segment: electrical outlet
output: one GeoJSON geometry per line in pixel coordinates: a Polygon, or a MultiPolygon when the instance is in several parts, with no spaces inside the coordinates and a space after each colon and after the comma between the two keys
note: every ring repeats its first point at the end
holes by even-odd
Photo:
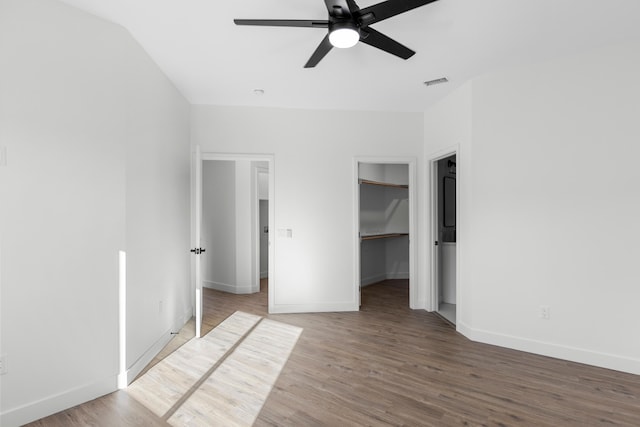
{"type": "Polygon", "coordinates": [[[549,320],[550,318],[550,307],[545,305],[541,305],[543,306],[540,306],[540,318],[545,320],[549,320]]]}
{"type": "Polygon", "coordinates": [[[7,358],[6,354],[2,354],[4,355],[0,355],[0,375],[4,375],[7,374],[7,358]]]}
{"type": "Polygon", "coordinates": [[[159,313],[162,313],[163,311],[163,303],[161,299],[159,302],[159,313]]]}

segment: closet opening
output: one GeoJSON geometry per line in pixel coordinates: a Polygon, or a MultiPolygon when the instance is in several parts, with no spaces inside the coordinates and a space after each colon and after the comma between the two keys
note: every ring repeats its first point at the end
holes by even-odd
{"type": "Polygon", "coordinates": [[[414,165],[412,161],[385,161],[380,159],[368,161],[359,160],[356,165],[357,177],[357,216],[358,232],[356,249],[357,257],[357,282],[359,305],[361,309],[385,309],[392,305],[413,308],[415,300],[415,287],[413,281],[413,246],[412,242],[413,220],[414,165]]]}

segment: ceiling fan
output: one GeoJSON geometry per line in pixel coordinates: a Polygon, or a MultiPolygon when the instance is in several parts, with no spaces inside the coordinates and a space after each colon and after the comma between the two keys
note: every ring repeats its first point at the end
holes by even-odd
{"type": "Polygon", "coordinates": [[[372,6],[360,9],[354,0],[324,0],[328,11],[328,20],[256,19],[234,19],[235,25],[271,26],[317,28],[328,28],[328,33],[314,52],[304,67],[309,68],[315,67],[333,47],[344,48],[352,47],[359,41],[382,50],[406,60],[415,54],[414,51],[370,27],[373,24],[410,10],[433,2],[438,0],[388,0],[372,6]]]}

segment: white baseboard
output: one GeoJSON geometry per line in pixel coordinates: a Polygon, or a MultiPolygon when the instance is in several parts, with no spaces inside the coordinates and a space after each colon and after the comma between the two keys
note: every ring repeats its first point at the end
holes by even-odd
{"type": "Polygon", "coordinates": [[[513,336],[485,330],[471,328],[458,320],[457,327],[457,331],[471,340],[541,355],[599,367],[640,375],[640,360],[626,357],[579,348],[513,336]]]}
{"type": "Polygon", "coordinates": [[[113,375],[103,379],[53,395],[32,403],[27,404],[17,408],[11,409],[0,414],[0,425],[4,427],[15,427],[23,425],[39,419],[113,392],[117,390],[117,376],[113,375]]]}
{"type": "Polygon", "coordinates": [[[387,275],[384,273],[365,277],[361,277],[361,287],[365,287],[382,281],[387,279],[387,275]]]}
{"type": "Polygon", "coordinates": [[[211,281],[203,280],[203,286],[212,289],[220,291],[225,292],[236,294],[247,294],[254,293],[254,289],[250,286],[237,286],[224,283],[211,281]]]}
{"type": "Polygon", "coordinates": [[[296,313],[323,312],[333,312],[354,311],[358,311],[359,309],[357,302],[350,302],[346,303],[338,303],[316,304],[275,304],[269,307],[269,313],[275,314],[296,313]]]}
{"type": "Polygon", "coordinates": [[[260,274],[260,279],[263,279],[268,278],[268,271],[261,271],[260,274]]]}
{"type": "Polygon", "coordinates": [[[173,337],[172,332],[178,331],[192,318],[192,307],[181,316],[178,316],[174,322],[171,328],[164,332],[158,340],[139,357],[127,371],[127,385],[131,383],[142,371],[160,352],[169,342],[173,337]]]}
{"type": "MultiPolygon", "coordinates": [[[[117,374],[103,379],[53,395],[32,403],[0,413],[0,426],[7,427],[17,427],[97,398],[118,390],[117,374]]],[[[166,331],[158,341],[141,356],[127,372],[127,384],[129,384],[160,351],[171,338],[170,332],[180,330],[192,317],[192,306],[183,315],[178,317],[170,330],[166,331]]]]}
{"type": "Polygon", "coordinates": [[[410,277],[409,272],[388,272],[380,274],[361,278],[361,287],[365,287],[385,280],[392,279],[409,279],[410,277]]]}
{"type": "Polygon", "coordinates": [[[410,277],[410,273],[408,272],[389,272],[386,274],[386,278],[389,279],[409,279],[410,277]]]}

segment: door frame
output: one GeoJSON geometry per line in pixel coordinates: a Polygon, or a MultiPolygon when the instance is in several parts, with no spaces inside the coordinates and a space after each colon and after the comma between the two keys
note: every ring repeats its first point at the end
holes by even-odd
{"type": "MultiPolygon", "coordinates": [[[[202,169],[204,161],[263,161],[268,163],[269,183],[269,230],[275,230],[275,207],[276,203],[275,186],[275,156],[271,154],[261,154],[204,152],[200,152],[200,146],[195,146],[192,170],[192,210],[191,219],[193,223],[192,228],[192,247],[199,247],[200,243],[196,235],[196,221],[201,218],[202,201],[202,174],[196,172],[202,169]],[[199,167],[195,164],[198,160],[200,163],[199,167]]],[[[194,262],[192,276],[192,283],[194,311],[196,318],[196,336],[200,336],[201,319],[203,299],[201,295],[202,283],[198,287],[197,278],[202,276],[197,273],[194,262]]],[[[270,233],[269,241],[268,258],[270,275],[268,291],[268,311],[272,311],[276,285],[275,280],[275,242],[270,233]]],[[[252,215],[258,215],[259,207],[257,191],[257,187],[253,185],[255,193],[252,197],[253,202],[252,215]]],[[[252,239],[258,246],[259,238],[257,227],[252,227],[252,239]]],[[[259,258],[253,262],[257,263],[258,291],[259,289],[259,258]]],[[[252,179],[252,183],[257,183],[252,179]]]]}
{"type": "Polygon", "coordinates": [[[354,269],[353,290],[355,309],[360,310],[361,255],[360,226],[360,200],[359,163],[392,164],[406,164],[408,168],[408,174],[409,186],[408,190],[409,200],[409,307],[413,309],[422,308],[418,301],[417,248],[418,243],[416,222],[417,218],[417,194],[416,187],[417,161],[415,157],[403,157],[383,156],[379,157],[361,156],[355,156],[353,163],[353,227],[354,231],[353,248],[354,269]]]}
{"type": "MultiPolygon", "coordinates": [[[[430,289],[429,296],[431,300],[427,306],[427,310],[437,312],[439,307],[439,277],[438,252],[435,247],[435,241],[438,240],[438,178],[437,174],[438,170],[437,164],[439,160],[446,158],[452,155],[456,155],[456,161],[459,165],[459,146],[455,145],[431,154],[428,157],[429,178],[430,182],[429,188],[430,190],[429,198],[430,202],[430,218],[428,243],[430,254],[430,289]]],[[[460,218],[460,176],[456,175],[456,269],[456,301],[457,313],[460,312],[459,272],[460,258],[459,230],[460,218]]]]}
{"type": "MultiPolygon", "coordinates": [[[[260,292],[260,286],[261,275],[260,266],[260,253],[261,235],[262,231],[260,229],[260,205],[259,182],[259,178],[261,174],[267,174],[269,177],[269,170],[259,166],[252,169],[253,183],[255,190],[255,202],[254,221],[254,235],[255,239],[254,252],[254,265],[256,278],[254,279],[257,285],[257,289],[254,289],[254,292],[260,292]]],[[[269,231],[272,230],[270,222],[269,224],[269,231]]],[[[269,232],[269,242],[271,235],[269,232]]],[[[268,215],[270,215],[270,206],[268,215]]],[[[268,191],[270,191],[269,187],[268,191]]],[[[268,203],[269,199],[267,199],[268,203]]]]}

